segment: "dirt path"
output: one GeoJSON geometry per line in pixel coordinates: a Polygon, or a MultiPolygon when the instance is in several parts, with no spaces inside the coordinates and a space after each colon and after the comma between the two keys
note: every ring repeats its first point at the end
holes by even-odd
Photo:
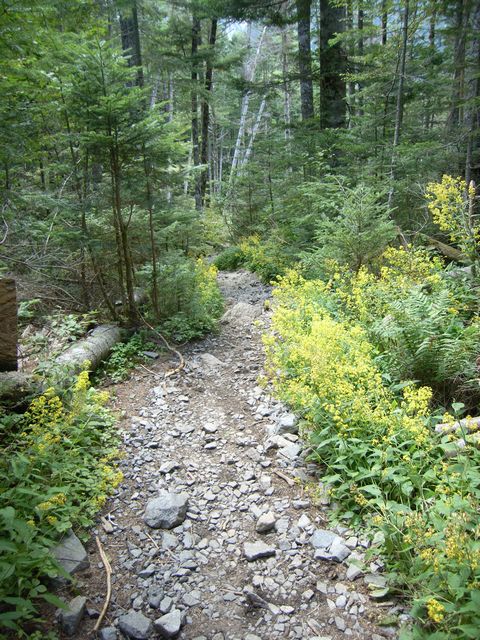
{"type": "MultiPolygon", "coordinates": [[[[98,531],[113,568],[113,597],[100,637],[106,640],[124,637],[142,638],[174,637],[176,624],[183,624],[178,638],[202,640],[272,640],[278,638],[339,639],[345,636],[373,640],[395,636],[395,630],[374,625],[392,609],[393,604],[373,602],[365,583],[382,582],[378,564],[367,564],[370,578],[349,562],[363,558],[368,542],[341,528],[332,530],[328,524],[328,506],[314,506],[305,485],[318,486],[318,468],[305,463],[292,416],[256,384],[262,365],[261,329],[255,323],[266,319],[263,302],[270,292],[251,275],[244,272],[220,275],[220,283],[230,308],[220,334],[188,347],[184,353],[187,365],[184,373],[164,383],[163,374],[172,363],[158,363],[151,367],[156,375],[144,371],[119,390],[117,405],[125,410],[123,467],[125,482],[106,507],[114,532],[98,531]],[[145,508],[157,495],[178,494],[188,501],[186,516],[180,512],[181,523],[170,530],[150,527],[144,520],[145,508]],[[163,618],[154,630],[148,623],[163,618]],[[257,553],[266,557],[248,560],[257,553]]],[[[84,620],[76,639],[91,638],[95,612],[101,609],[105,590],[105,580],[95,548],[91,545],[91,570],[79,587],[88,600],[92,620],[84,620]]]]}

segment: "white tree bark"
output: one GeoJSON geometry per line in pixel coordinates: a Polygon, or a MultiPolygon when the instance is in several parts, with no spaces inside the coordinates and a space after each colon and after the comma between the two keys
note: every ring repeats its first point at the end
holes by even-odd
{"type": "MultiPolygon", "coordinates": [[[[231,168],[229,182],[232,183],[237,171],[237,168],[240,163],[242,145],[244,138],[248,111],[249,103],[252,93],[251,89],[248,89],[242,99],[239,127],[231,168]]],[[[255,54],[245,73],[245,79],[249,84],[254,80],[256,69],[260,55],[266,31],[266,27],[264,27],[258,41],[255,54]]]]}

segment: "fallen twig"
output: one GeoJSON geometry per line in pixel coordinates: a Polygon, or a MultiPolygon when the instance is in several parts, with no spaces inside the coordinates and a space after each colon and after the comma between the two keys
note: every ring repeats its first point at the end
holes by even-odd
{"type": "Polygon", "coordinates": [[[112,571],[111,566],[107,557],[104,551],[98,536],[96,536],[96,543],[103,563],[105,568],[107,580],[107,591],[104,605],[95,625],[94,630],[96,632],[98,631],[108,608],[110,602],[111,596],[111,579],[112,571]]]}
{"type": "Polygon", "coordinates": [[[281,478],[282,479],[291,487],[295,485],[295,482],[288,476],[279,470],[274,470],[274,474],[281,478]]]}
{"type": "Polygon", "coordinates": [[[144,324],[160,338],[162,342],[170,352],[176,355],[179,360],[179,364],[176,368],[166,372],[164,377],[167,378],[181,372],[185,366],[185,361],[182,354],[178,350],[171,346],[164,336],[156,329],[141,315],[141,318],[144,324]]]}

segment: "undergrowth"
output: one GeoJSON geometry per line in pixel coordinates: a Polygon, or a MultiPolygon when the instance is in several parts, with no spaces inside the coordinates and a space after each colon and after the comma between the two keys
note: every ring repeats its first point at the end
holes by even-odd
{"type": "Polygon", "coordinates": [[[272,334],[265,337],[269,375],[278,396],[303,417],[303,432],[313,448],[312,458],[325,468],[324,481],[342,510],[341,517],[356,524],[369,522],[373,532],[381,529],[386,540],[383,547],[391,589],[411,593],[416,626],[402,631],[404,638],[445,640],[477,637],[480,626],[480,527],[477,519],[480,508],[480,440],[474,424],[467,421],[460,433],[451,430],[466,401],[475,410],[479,397],[475,363],[480,327],[471,289],[451,279],[441,262],[422,250],[388,249],[379,260],[354,272],[334,262],[325,265],[328,279],[307,281],[295,270],[282,277],[274,293],[275,298],[272,334]],[[434,430],[439,421],[448,426],[439,433],[434,430]]]}
{"type": "Polygon", "coordinates": [[[109,396],[90,387],[88,373],[84,370],[66,391],[58,392],[52,387],[33,400],[25,414],[0,415],[0,604],[0,630],[13,630],[21,637],[30,637],[24,630],[26,621],[38,618],[38,604],[40,599],[56,605],[62,604],[48,589],[48,579],[65,574],[52,555],[51,549],[62,536],[71,529],[79,531],[91,525],[95,514],[103,505],[107,497],[121,481],[122,475],[113,461],[117,455],[117,437],[112,413],[105,406],[109,396]]]}

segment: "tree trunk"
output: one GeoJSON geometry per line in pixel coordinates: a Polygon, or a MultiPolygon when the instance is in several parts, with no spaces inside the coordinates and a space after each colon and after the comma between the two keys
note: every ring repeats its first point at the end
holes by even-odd
{"type": "Polygon", "coordinates": [[[320,40],[321,58],[320,80],[321,102],[320,124],[322,129],[331,128],[339,128],[345,126],[345,97],[346,91],[345,82],[342,75],[345,71],[345,56],[340,43],[330,44],[330,40],[338,33],[343,32],[344,7],[333,4],[332,0],[325,0],[321,6],[321,36],[320,40]]]}
{"type": "Polygon", "coordinates": [[[468,138],[467,142],[465,170],[465,178],[467,185],[473,180],[476,186],[480,185],[480,68],[480,3],[477,3],[474,12],[472,22],[472,36],[469,49],[469,59],[467,85],[466,125],[468,138]]]}
{"type": "Polygon", "coordinates": [[[266,95],[264,95],[261,102],[255,123],[254,124],[246,151],[241,163],[242,170],[245,167],[249,160],[253,150],[253,145],[257,134],[259,129],[262,118],[266,104],[266,95]]]}
{"type": "Polygon", "coordinates": [[[298,58],[300,86],[301,113],[303,122],[308,120],[314,116],[313,87],[311,49],[311,36],[310,32],[311,20],[311,0],[296,0],[297,20],[298,46],[298,58]]]}
{"type": "MultiPolygon", "coordinates": [[[[229,183],[233,183],[234,178],[236,174],[237,168],[240,163],[242,145],[244,139],[249,103],[252,92],[250,88],[244,93],[242,100],[239,128],[232,161],[229,183]]],[[[256,68],[258,62],[266,30],[265,26],[261,33],[257,46],[255,55],[249,67],[250,70],[245,72],[245,80],[249,83],[253,82],[255,76],[256,68]]]]}
{"type": "Polygon", "coordinates": [[[212,18],[211,23],[209,37],[209,49],[206,63],[205,80],[205,92],[202,101],[202,135],[201,158],[201,163],[203,167],[201,175],[201,193],[202,203],[205,202],[208,172],[209,148],[209,127],[210,123],[209,110],[209,101],[212,90],[213,78],[213,60],[217,29],[217,20],[212,18]]]}
{"type": "Polygon", "coordinates": [[[402,42],[400,54],[399,75],[397,91],[394,137],[393,139],[391,163],[390,176],[390,188],[388,196],[388,205],[391,210],[393,199],[396,162],[396,153],[400,140],[403,119],[404,103],[404,84],[406,64],[406,55],[408,43],[409,13],[409,0],[406,0],[403,17],[402,32],[402,42]]]}
{"type": "Polygon", "coordinates": [[[463,124],[462,104],[465,93],[465,64],[466,44],[467,30],[471,8],[471,0],[457,0],[456,13],[454,60],[453,88],[450,112],[447,121],[447,128],[451,130],[463,124]]]}
{"type": "Polygon", "coordinates": [[[191,50],[191,78],[192,82],[191,97],[191,107],[192,117],[191,121],[193,154],[194,176],[194,189],[195,207],[197,211],[202,211],[202,206],[201,177],[198,173],[198,168],[200,164],[199,120],[198,113],[198,93],[199,71],[198,49],[201,43],[201,26],[200,19],[194,15],[192,19],[191,50]]]}
{"type": "Polygon", "coordinates": [[[137,1],[133,0],[130,15],[120,14],[120,25],[122,48],[125,53],[129,53],[128,64],[132,67],[136,67],[137,74],[136,79],[137,86],[144,87],[144,79],[142,63],[141,48],[138,21],[137,1]]]}
{"type": "Polygon", "coordinates": [[[382,0],[381,9],[381,38],[382,46],[385,46],[387,43],[388,18],[387,0],[382,0]]]}
{"type": "Polygon", "coordinates": [[[17,308],[16,285],[15,280],[10,278],[2,278],[0,281],[0,325],[1,329],[0,334],[0,371],[16,371],[18,367],[17,358],[17,308]]]}

